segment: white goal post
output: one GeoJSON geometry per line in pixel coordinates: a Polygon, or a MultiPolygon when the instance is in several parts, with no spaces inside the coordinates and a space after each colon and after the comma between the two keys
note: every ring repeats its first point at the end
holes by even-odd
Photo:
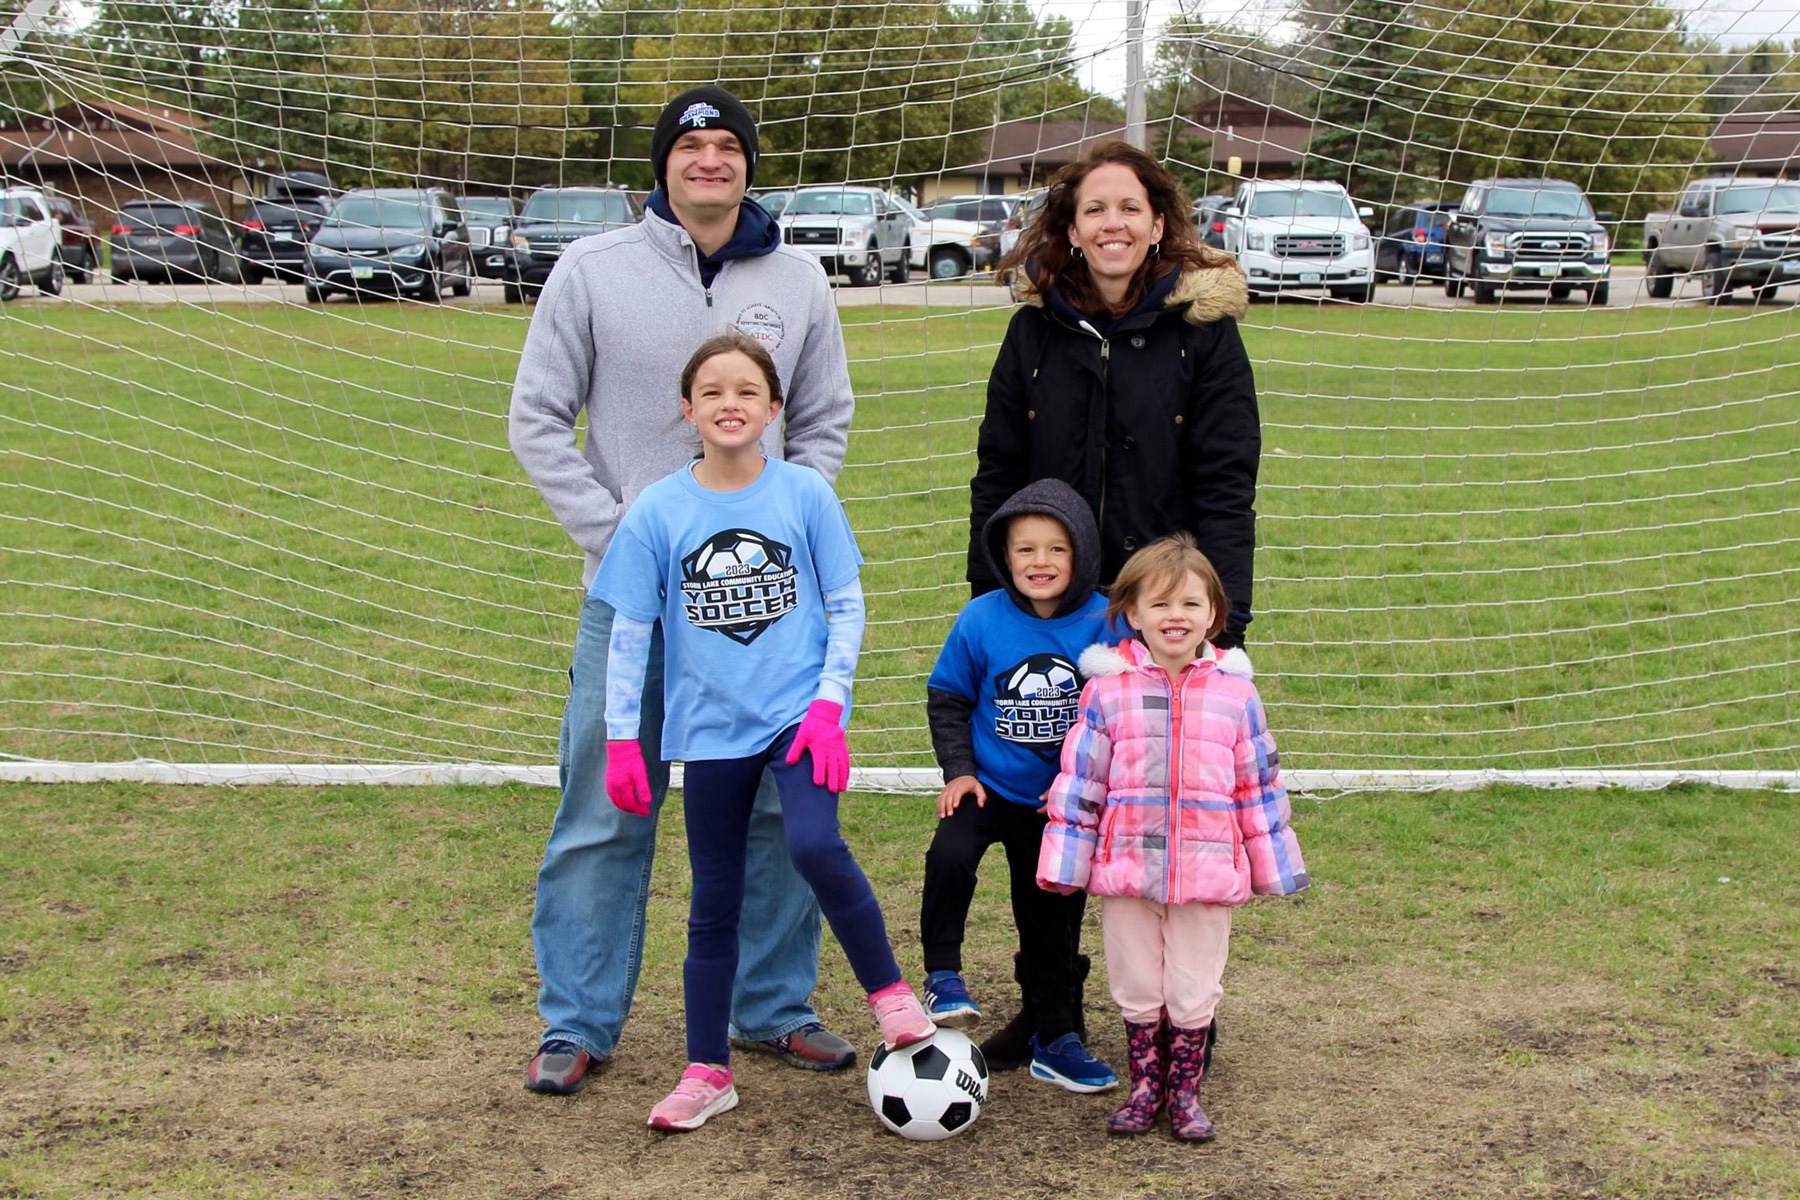
{"type": "MultiPolygon", "coordinates": [[[[761,124],[760,194],[819,184],[878,186],[935,221],[932,245],[967,244],[948,267],[914,245],[912,282],[836,283],[859,404],[840,490],[866,558],[869,622],[851,740],[858,789],[914,792],[939,787],[924,723],[924,679],[961,604],[976,429],[1011,301],[992,271],[1010,213],[1061,164],[1126,128],[1124,3],[783,0],[102,0],[0,7],[0,465],[0,782],[554,784],[581,560],[507,450],[505,409],[532,298],[509,274],[518,207],[542,188],[612,188],[642,203],[650,120],[674,89],[717,81],[746,99],[761,124]],[[307,296],[304,228],[280,234],[260,202],[302,211],[300,181],[323,178],[317,208],[347,187],[442,187],[461,199],[477,268],[418,297],[307,296]],[[68,203],[93,227],[60,229],[61,294],[25,260],[26,195],[68,203]],[[154,250],[119,250],[157,204],[171,211],[154,250]],[[192,251],[195,261],[162,278],[153,255],[192,251]]],[[[1709,4],[1492,0],[1175,6],[1148,3],[1144,137],[1188,191],[1203,224],[1273,296],[1243,318],[1263,419],[1255,602],[1248,642],[1291,788],[1314,793],[1488,786],[1800,788],[1800,182],[1800,27],[1763,27],[1709,4]],[[1258,215],[1221,205],[1247,181],[1342,183],[1354,214],[1328,236],[1375,274],[1306,274],[1253,236],[1258,215]],[[1541,212],[1545,258],[1500,225],[1446,216],[1480,180],[1548,180],[1570,189],[1572,213],[1541,212]],[[1707,227],[1690,269],[1654,251],[1691,185],[1717,176],[1762,188],[1752,210],[1689,215],[1707,227]]]]}

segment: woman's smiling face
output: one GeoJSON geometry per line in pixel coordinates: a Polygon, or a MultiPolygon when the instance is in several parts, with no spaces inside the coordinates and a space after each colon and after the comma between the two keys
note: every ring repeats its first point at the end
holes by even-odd
{"type": "Polygon", "coordinates": [[[1098,291],[1109,304],[1117,305],[1124,300],[1127,287],[1163,233],[1163,218],[1154,212],[1146,188],[1129,166],[1107,162],[1088,173],[1076,190],[1075,221],[1069,229],[1070,244],[1081,254],[1098,291]]]}

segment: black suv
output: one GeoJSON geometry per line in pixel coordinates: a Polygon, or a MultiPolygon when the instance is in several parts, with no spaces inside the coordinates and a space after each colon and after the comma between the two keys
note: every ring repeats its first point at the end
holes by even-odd
{"type": "Polygon", "coordinates": [[[237,238],[245,283],[258,284],[270,276],[296,281],[303,279],[306,262],[306,244],[322,224],[332,196],[322,177],[296,176],[273,180],[265,196],[252,202],[237,238]]]}
{"type": "Polygon", "coordinates": [[[324,221],[308,245],[305,297],[309,303],[321,302],[337,291],[348,293],[411,294],[424,301],[435,301],[447,290],[460,297],[471,294],[474,272],[468,235],[453,196],[445,189],[366,188],[349,191],[334,201],[324,221]]]}
{"type": "Polygon", "coordinates": [[[535,299],[564,250],[574,239],[636,224],[640,214],[636,205],[625,190],[609,187],[553,187],[539,189],[528,199],[513,228],[511,239],[513,251],[508,275],[504,283],[504,300],[510,304],[535,299]]]}
{"type": "Polygon", "coordinates": [[[1501,289],[1548,288],[1553,298],[1564,298],[1576,289],[1584,290],[1590,304],[1605,305],[1609,300],[1610,238],[1602,223],[1613,219],[1610,213],[1596,214],[1577,185],[1563,180],[1536,178],[1497,178],[1472,183],[1445,235],[1445,294],[1453,299],[1468,285],[1477,303],[1493,303],[1501,289]]]}
{"type": "Polygon", "coordinates": [[[510,235],[519,207],[510,197],[499,195],[465,195],[459,201],[469,232],[477,273],[484,278],[505,279],[510,253],[510,235]]]}

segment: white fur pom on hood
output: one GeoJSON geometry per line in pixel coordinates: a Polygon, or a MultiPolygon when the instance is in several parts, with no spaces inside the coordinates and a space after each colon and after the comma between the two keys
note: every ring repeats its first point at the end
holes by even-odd
{"type": "Polygon", "coordinates": [[[1254,669],[1250,658],[1242,648],[1231,648],[1220,654],[1217,663],[1220,670],[1247,678],[1254,678],[1254,669]]]}
{"type": "MultiPolygon", "coordinates": [[[[1084,678],[1120,675],[1136,669],[1136,664],[1115,646],[1102,643],[1091,645],[1083,650],[1078,660],[1078,668],[1084,678]]],[[[1216,662],[1218,669],[1246,678],[1254,678],[1253,663],[1242,648],[1232,648],[1218,655],[1216,662]]]]}
{"type": "Polygon", "coordinates": [[[1077,666],[1084,678],[1125,674],[1134,669],[1134,664],[1112,645],[1101,643],[1088,646],[1080,655],[1077,666]]]}

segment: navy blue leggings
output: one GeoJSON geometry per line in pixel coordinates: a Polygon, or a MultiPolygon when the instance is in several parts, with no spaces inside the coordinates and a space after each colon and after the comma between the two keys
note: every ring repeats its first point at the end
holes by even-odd
{"type": "Polygon", "coordinates": [[[753,803],[764,769],[772,773],[780,793],[788,851],[796,869],[812,889],[863,990],[873,992],[899,981],[901,974],[888,940],[883,916],[872,889],[839,832],[836,795],[813,783],[810,754],[791,766],[784,761],[798,726],[785,731],[761,754],[739,759],[690,761],[685,764],[684,800],[689,856],[693,879],[687,956],[684,966],[688,1058],[690,1062],[723,1063],[729,1062],[728,1022],[738,958],[738,932],[744,894],[747,831],[753,803]]]}

